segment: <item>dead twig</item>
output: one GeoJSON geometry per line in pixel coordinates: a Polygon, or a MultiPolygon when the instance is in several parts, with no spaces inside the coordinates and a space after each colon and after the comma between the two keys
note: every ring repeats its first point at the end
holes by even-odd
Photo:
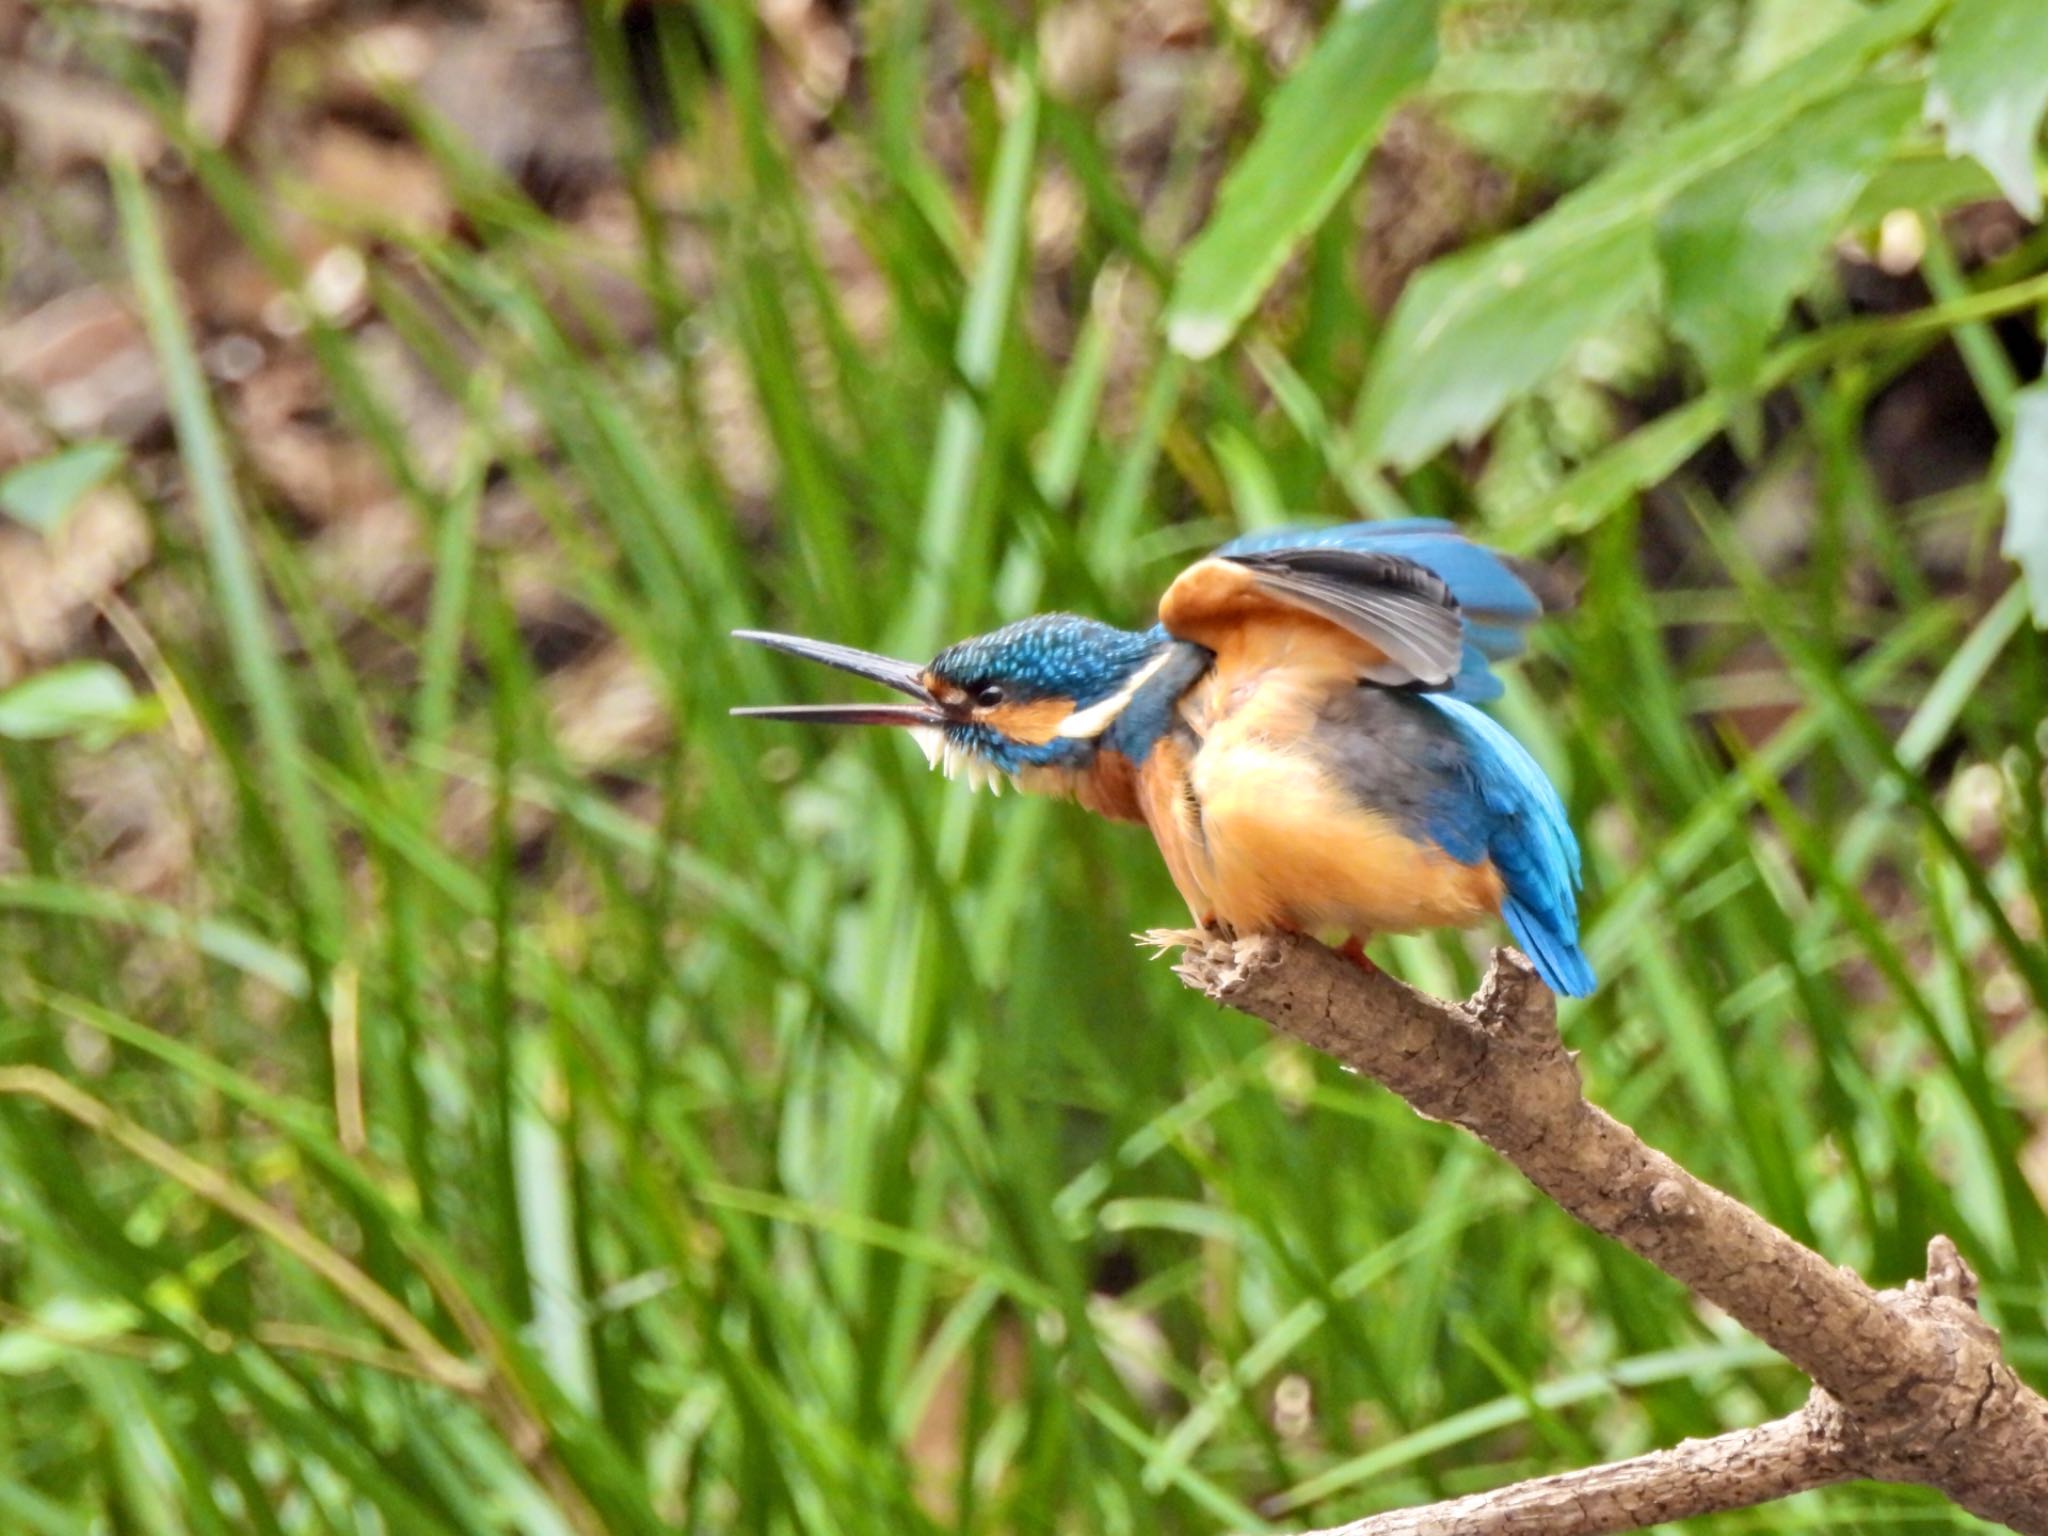
{"type": "Polygon", "coordinates": [[[1927,1279],[1882,1293],[1806,1248],[1746,1206],[1693,1176],[1584,1098],[1575,1059],[1556,1033],[1554,1000],[1519,953],[1500,949],[1479,992],[1466,1004],[1443,1003],[1382,974],[1369,974],[1310,940],[1289,936],[1189,943],[1176,969],[1187,983],[1222,1003],[1268,1022],[1393,1090],[1427,1117],[1453,1122],[1483,1139],[1575,1218],[1626,1246],[1730,1314],[1807,1374],[1817,1388],[1806,1409],[1776,1423],[1646,1457],[1344,1525],[1345,1536],[1456,1531],[1461,1536],[1540,1529],[1548,1536],[1594,1536],[1771,1500],[1823,1484],[1861,1478],[1922,1484],[1940,1490],[1966,1510],[2028,1536],[2048,1536],[2048,1404],[2004,1362],[1997,1333],[1976,1312],[1974,1277],[1946,1237],[1933,1240],[1927,1279]]]}

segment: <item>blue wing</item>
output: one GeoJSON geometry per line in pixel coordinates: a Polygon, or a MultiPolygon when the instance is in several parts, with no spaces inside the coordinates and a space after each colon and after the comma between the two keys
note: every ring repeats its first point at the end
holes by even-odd
{"type": "Polygon", "coordinates": [[[1463,746],[1463,775],[1428,808],[1427,831],[1453,857],[1467,864],[1489,856],[1507,888],[1501,912],[1519,946],[1529,955],[1547,986],[1563,996],[1588,996],[1595,988],[1595,975],[1578,942],[1577,894],[1581,879],[1580,851],[1555,789],[1526,749],[1499,724],[1481,711],[1444,694],[1421,695],[1419,701],[1441,714],[1463,746]]]}
{"type": "Polygon", "coordinates": [[[1460,665],[1448,691],[1451,697],[1478,702],[1498,696],[1502,685],[1490,670],[1490,662],[1511,659],[1524,651],[1526,628],[1543,614],[1543,603],[1514,562],[1463,537],[1450,522],[1438,519],[1407,519],[1328,526],[1269,529],[1238,537],[1213,552],[1221,557],[1299,549],[1336,549],[1408,559],[1436,576],[1449,588],[1463,618],[1465,643],[1460,665]]]}

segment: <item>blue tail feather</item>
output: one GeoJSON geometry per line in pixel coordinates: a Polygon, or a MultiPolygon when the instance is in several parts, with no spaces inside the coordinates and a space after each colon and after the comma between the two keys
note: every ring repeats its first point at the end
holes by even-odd
{"type": "Polygon", "coordinates": [[[1553,991],[1566,996],[1586,996],[1595,989],[1595,976],[1578,943],[1577,891],[1581,880],[1580,851],[1557,793],[1533,758],[1502,726],[1474,707],[1444,695],[1425,695],[1421,701],[1445,717],[1464,745],[1464,782],[1456,793],[1434,808],[1429,833],[1453,857],[1468,862],[1490,857],[1507,890],[1501,913],[1516,940],[1553,991]]]}
{"type": "Polygon", "coordinates": [[[1483,703],[1498,697],[1504,692],[1502,682],[1492,671],[1486,653],[1468,642],[1462,654],[1459,668],[1446,692],[1452,697],[1474,703],[1483,703]]]}
{"type": "Polygon", "coordinates": [[[1503,903],[1502,914],[1517,944],[1530,959],[1544,983],[1556,994],[1572,997],[1590,996],[1596,987],[1596,975],[1581,949],[1575,934],[1555,928],[1556,914],[1541,915],[1512,895],[1503,903]]]}
{"type": "Polygon", "coordinates": [[[1465,616],[1465,632],[1471,649],[1476,649],[1484,658],[1505,659],[1518,655],[1524,647],[1524,638],[1520,628],[1478,621],[1468,612],[1465,616]]]}

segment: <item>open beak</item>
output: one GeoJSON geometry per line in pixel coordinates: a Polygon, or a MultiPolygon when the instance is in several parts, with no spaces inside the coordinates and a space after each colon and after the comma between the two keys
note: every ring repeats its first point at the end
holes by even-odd
{"type": "Polygon", "coordinates": [[[763,645],[771,649],[824,664],[883,685],[909,696],[915,703],[796,705],[742,707],[731,709],[731,715],[822,724],[938,726],[946,719],[924,683],[922,666],[833,643],[770,632],[737,630],[732,637],[763,645]]]}

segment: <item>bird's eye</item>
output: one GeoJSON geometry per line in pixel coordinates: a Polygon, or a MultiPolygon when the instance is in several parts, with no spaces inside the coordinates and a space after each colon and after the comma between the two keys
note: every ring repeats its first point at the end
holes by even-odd
{"type": "Polygon", "coordinates": [[[991,684],[978,689],[974,697],[975,706],[984,709],[991,709],[1001,704],[1005,697],[1003,689],[999,686],[991,684]]]}

